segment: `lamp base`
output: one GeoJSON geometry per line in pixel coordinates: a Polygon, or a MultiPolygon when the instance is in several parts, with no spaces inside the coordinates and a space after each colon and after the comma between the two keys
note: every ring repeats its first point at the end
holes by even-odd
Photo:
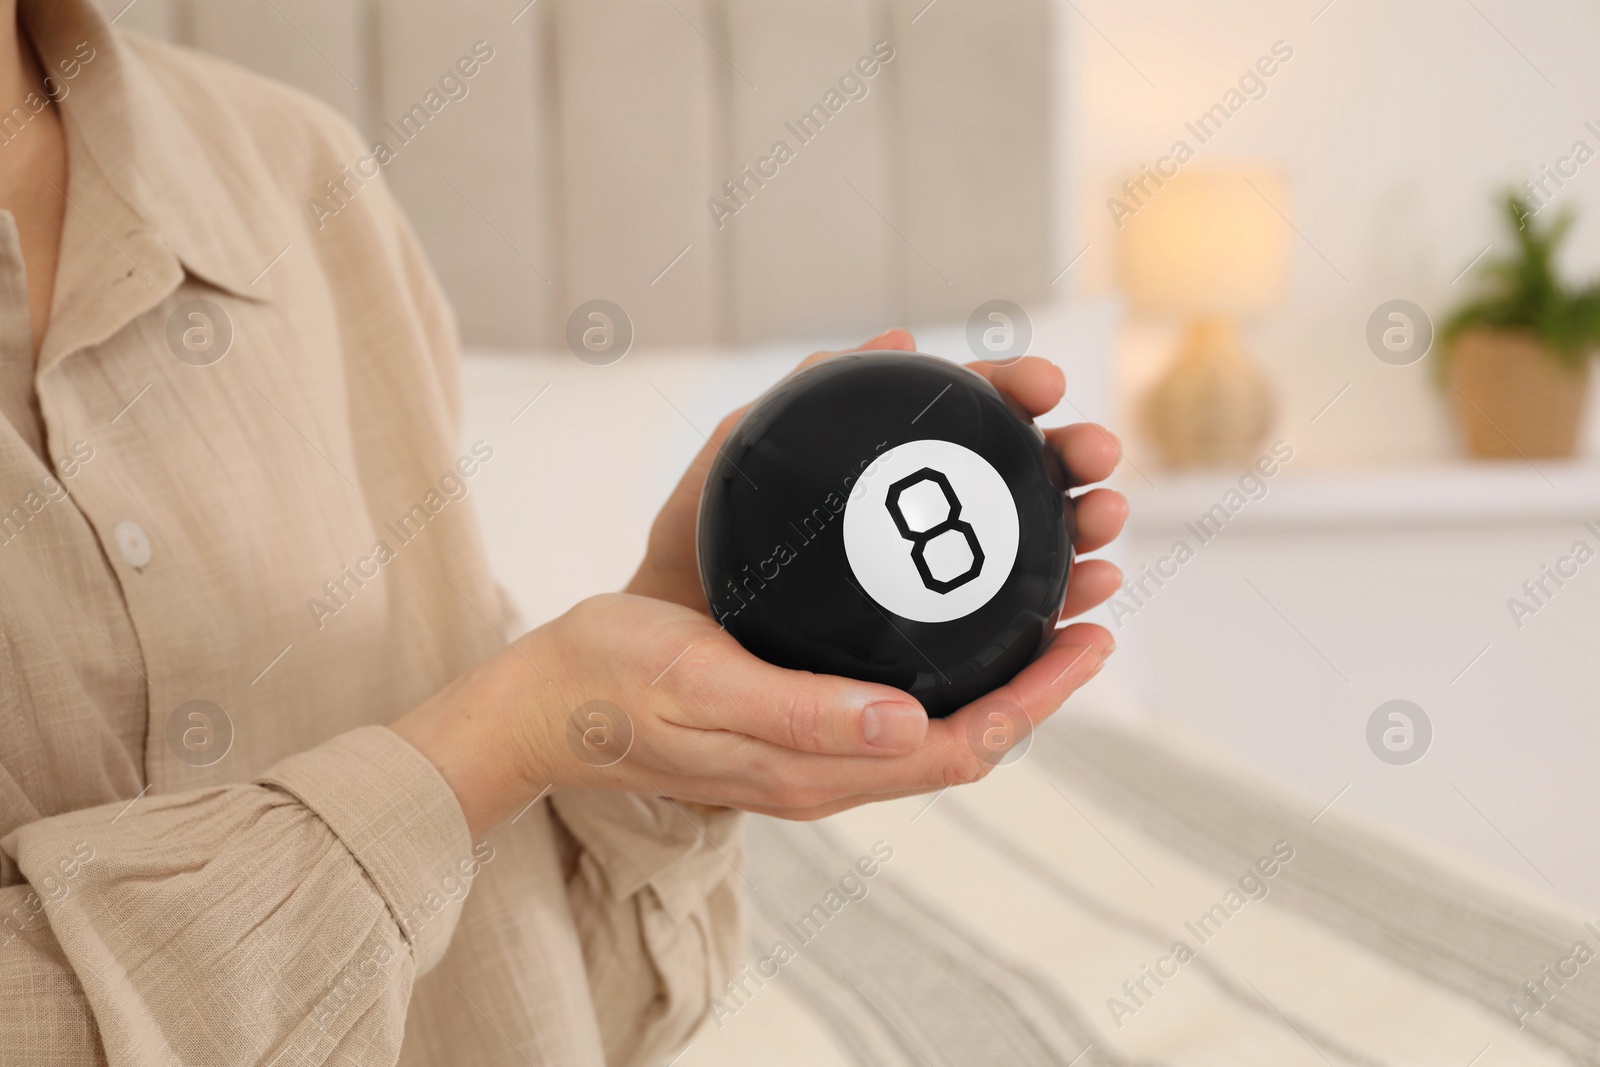
{"type": "Polygon", "coordinates": [[[1254,459],[1272,424],[1273,402],[1265,374],[1242,352],[1234,323],[1220,318],[1198,318],[1189,325],[1182,345],[1166,372],[1146,396],[1143,413],[1147,432],[1155,440],[1168,466],[1181,467],[1246,463],[1254,459]]]}

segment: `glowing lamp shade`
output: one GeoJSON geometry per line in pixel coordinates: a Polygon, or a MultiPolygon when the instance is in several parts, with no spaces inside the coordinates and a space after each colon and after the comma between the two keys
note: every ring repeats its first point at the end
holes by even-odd
{"type": "Polygon", "coordinates": [[[1124,218],[1119,236],[1119,273],[1122,287],[1136,310],[1152,314],[1235,318],[1261,310],[1278,298],[1287,267],[1291,230],[1285,218],[1289,213],[1287,185],[1280,173],[1268,167],[1184,170],[1158,188],[1149,180],[1140,189],[1149,191],[1132,215],[1124,218]]]}

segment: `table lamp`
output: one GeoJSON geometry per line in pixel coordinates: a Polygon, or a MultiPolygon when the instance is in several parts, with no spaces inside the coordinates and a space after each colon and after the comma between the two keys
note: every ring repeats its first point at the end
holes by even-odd
{"type": "Polygon", "coordinates": [[[1287,267],[1290,226],[1279,212],[1287,210],[1287,184],[1275,169],[1239,167],[1185,170],[1156,187],[1153,178],[1136,187],[1146,193],[1132,214],[1123,218],[1119,239],[1119,280],[1135,311],[1186,319],[1185,333],[1176,354],[1142,403],[1146,428],[1171,466],[1210,465],[1250,461],[1271,427],[1272,397],[1264,374],[1239,346],[1238,320],[1270,305],[1279,294],[1287,267]]]}

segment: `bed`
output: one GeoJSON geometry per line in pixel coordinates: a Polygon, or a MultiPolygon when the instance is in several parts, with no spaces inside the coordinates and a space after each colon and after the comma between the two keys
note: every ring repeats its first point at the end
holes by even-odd
{"type": "Polygon", "coordinates": [[[1155,725],[1133,730],[1066,712],[1037,733],[1024,757],[976,787],[864,809],[812,826],[753,819],[741,867],[750,907],[749,976],[739,989],[717,991],[714,1016],[679,1061],[680,1067],[733,1063],[886,1065],[1071,1064],[1077,1067],[1391,1065],[1452,1067],[1600,1063],[1600,967],[1592,964],[1600,929],[1584,916],[1455,859],[1282,789],[1189,736],[1155,725]],[[890,858],[850,896],[838,884],[875,845],[890,858]],[[781,940],[794,958],[761,968],[781,940]]]}

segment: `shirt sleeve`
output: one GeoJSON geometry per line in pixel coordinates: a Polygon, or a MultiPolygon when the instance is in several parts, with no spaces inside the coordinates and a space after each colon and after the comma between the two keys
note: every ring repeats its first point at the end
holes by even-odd
{"type": "Polygon", "coordinates": [[[742,953],[741,885],[743,877],[742,813],[679,803],[665,798],[593,790],[563,790],[550,797],[554,815],[569,838],[568,891],[609,1066],[623,1067],[666,1062],[708,1015],[711,1001],[733,974],[742,953]]]}
{"type": "MultiPolygon", "coordinates": [[[[603,791],[561,790],[550,801],[558,830],[565,835],[568,895],[585,960],[589,984],[609,1066],[628,1067],[665,1062],[709,1013],[711,990],[721,988],[736,965],[742,943],[739,866],[742,862],[741,814],[730,810],[692,808],[666,799],[603,791]]],[[[402,269],[412,313],[435,358],[438,391],[455,422],[460,420],[459,348],[454,317],[415,234],[381,182],[380,193],[369,201],[402,269]]],[[[506,589],[497,586],[498,604],[478,607],[496,616],[501,634],[521,633],[525,628],[506,589]]]]}
{"type": "Polygon", "coordinates": [[[439,959],[449,942],[476,858],[455,795],[427,759],[384,727],[364,727],[283,761],[251,784],[159,796],[63,814],[25,824],[0,840],[0,848],[27,881],[0,890],[0,1051],[31,1067],[168,1067],[176,1063],[396,1063],[413,981],[439,959]]]}

